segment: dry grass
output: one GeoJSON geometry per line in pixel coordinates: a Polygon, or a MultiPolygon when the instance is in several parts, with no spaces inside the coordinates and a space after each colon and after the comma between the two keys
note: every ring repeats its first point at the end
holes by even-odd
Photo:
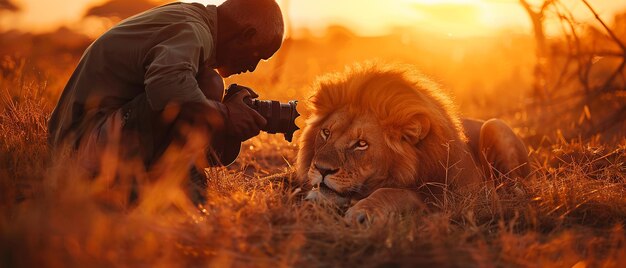
{"type": "MultiPolygon", "coordinates": [[[[289,174],[298,148],[276,136],[264,135],[247,142],[237,163],[231,167],[208,170],[209,184],[207,204],[196,208],[185,198],[179,185],[182,178],[173,172],[141,187],[139,202],[130,206],[112,206],[111,201],[128,194],[123,187],[115,187],[104,177],[89,181],[67,160],[49,159],[45,139],[45,123],[54,99],[42,81],[35,79],[29,84],[19,71],[2,79],[2,100],[0,118],[0,267],[25,267],[48,266],[56,267],[145,266],[153,267],[192,266],[240,267],[259,266],[404,266],[497,267],[501,266],[616,267],[626,263],[626,238],[624,231],[626,216],[626,138],[611,146],[590,142],[556,142],[532,150],[534,177],[525,182],[529,195],[525,197],[501,196],[500,201],[481,204],[477,208],[463,200],[435,204],[443,209],[395,218],[381,228],[345,225],[340,209],[303,202],[301,186],[289,174]]],[[[304,78],[292,73],[278,84],[271,84],[266,80],[248,80],[252,86],[288,92],[295,87],[299,91],[287,96],[270,96],[284,99],[307,94],[301,91],[318,70],[311,68],[304,78]]],[[[260,66],[259,78],[272,71],[270,65],[260,66]]]]}

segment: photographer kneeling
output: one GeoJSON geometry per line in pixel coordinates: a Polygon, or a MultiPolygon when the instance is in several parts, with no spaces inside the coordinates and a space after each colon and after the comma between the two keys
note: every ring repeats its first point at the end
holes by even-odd
{"type": "MultiPolygon", "coordinates": [[[[238,150],[240,142],[257,135],[268,122],[263,116],[249,105],[250,99],[258,97],[252,90],[242,90],[229,94],[222,100],[224,89],[221,77],[255,70],[259,61],[270,58],[281,46],[284,30],[282,15],[279,7],[274,0],[228,0],[218,6],[182,3],[174,3],[151,9],[120,22],[91,44],[84,53],[77,67],[69,80],[49,121],[48,141],[54,152],[61,148],[70,148],[80,165],[94,177],[112,172],[106,168],[114,168],[115,180],[124,181],[135,172],[127,164],[139,159],[145,170],[151,172],[171,147],[182,152],[188,175],[193,183],[192,200],[202,203],[202,192],[205,180],[200,171],[204,164],[215,164],[233,161],[221,159],[230,151],[238,150]],[[106,166],[111,154],[118,164],[106,166]],[[203,161],[197,161],[199,155],[215,156],[203,161]],[[237,149],[229,148],[230,144],[236,144],[237,149]]],[[[136,184],[136,177],[124,183],[136,184]]]]}

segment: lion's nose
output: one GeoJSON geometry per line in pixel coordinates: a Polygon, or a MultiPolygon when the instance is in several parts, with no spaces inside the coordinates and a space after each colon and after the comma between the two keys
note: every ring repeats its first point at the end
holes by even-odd
{"type": "Polygon", "coordinates": [[[329,168],[316,164],[314,164],[314,166],[320,173],[322,177],[323,178],[327,176],[338,172],[340,170],[338,169],[333,169],[329,168]]]}

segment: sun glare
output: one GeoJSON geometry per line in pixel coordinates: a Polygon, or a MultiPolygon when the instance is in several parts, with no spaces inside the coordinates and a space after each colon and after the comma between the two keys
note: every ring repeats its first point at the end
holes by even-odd
{"type": "Polygon", "coordinates": [[[462,0],[403,0],[403,1],[412,3],[425,4],[431,5],[444,4],[464,4],[481,2],[482,1],[462,0]]]}
{"type": "MultiPolygon", "coordinates": [[[[517,0],[371,0],[367,1],[357,0],[319,0],[315,1],[301,0],[276,0],[282,7],[292,27],[296,29],[308,28],[312,33],[323,34],[329,25],[343,25],[362,35],[378,35],[387,33],[392,29],[399,27],[451,36],[477,36],[490,35],[508,29],[515,29],[530,32],[530,25],[527,15],[517,0]]],[[[62,5],[52,4],[35,0],[21,0],[20,5],[21,11],[16,13],[4,13],[0,18],[0,30],[14,29],[38,32],[54,30],[63,24],[92,35],[99,30],[91,26],[97,23],[86,20],[82,17],[87,9],[91,6],[105,2],[107,0],[65,0],[62,5]]],[[[604,15],[610,18],[612,13],[626,7],[621,1],[592,1],[604,15]]],[[[186,2],[197,2],[218,5],[225,0],[182,0],[186,2]]],[[[160,0],[156,3],[166,2],[160,0]]]]}

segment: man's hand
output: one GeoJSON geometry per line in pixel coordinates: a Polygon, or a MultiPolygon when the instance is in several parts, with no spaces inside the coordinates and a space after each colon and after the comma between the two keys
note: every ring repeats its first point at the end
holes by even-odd
{"type": "Polygon", "coordinates": [[[248,91],[249,94],[251,99],[258,98],[259,96],[255,91],[250,88],[243,86],[235,84],[231,84],[227,90],[226,89],[226,93],[224,97],[224,102],[228,101],[231,98],[238,92],[243,90],[248,91]]]}
{"type": "Polygon", "coordinates": [[[248,106],[244,101],[247,98],[255,98],[259,96],[251,90],[241,90],[233,94],[226,97],[224,103],[228,110],[228,117],[226,120],[226,130],[227,134],[239,138],[242,142],[259,134],[261,128],[265,126],[267,123],[266,119],[261,116],[258,112],[248,106]]]}

